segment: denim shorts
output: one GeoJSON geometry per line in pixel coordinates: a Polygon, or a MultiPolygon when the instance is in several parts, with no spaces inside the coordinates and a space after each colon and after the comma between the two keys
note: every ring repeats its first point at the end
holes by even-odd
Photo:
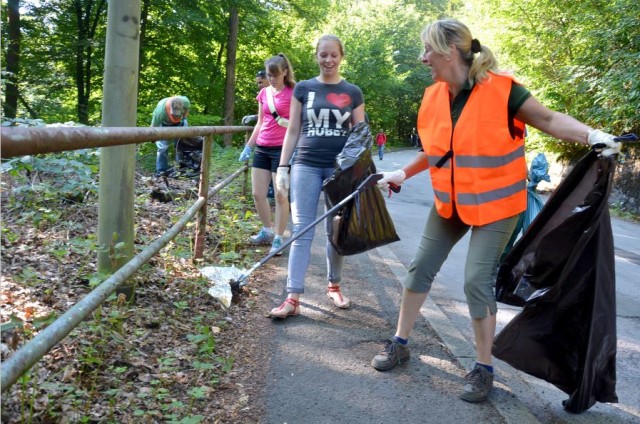
{"type": "Polygon", "coordinates": [[[282,148],[281,146],[273,147],[257,146],[253,158],[252,167],[260,169],[268,170],[274,173],[277,172],[278,164],[279,166],[282,148]]]}

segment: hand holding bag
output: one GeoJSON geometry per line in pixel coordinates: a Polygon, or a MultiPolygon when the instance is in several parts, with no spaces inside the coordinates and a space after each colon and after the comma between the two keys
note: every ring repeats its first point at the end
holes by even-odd
{"type": "MultiPolygon", "coordinates": [[[[377,187],[369,187],[359,194],[333,217],[329,232],[330,242],[339,254],[344,256],[360,253],[399,240],[392,220],[386,208],[386,204],[382,194],[377,187]]],[[[323,187],[328,208],[335,205],[350,194],[370,175],[376,173],[376,169],[371,157],[371,147],[373,142],[368,125],[362,122],[354,126],[342,151],[336,158],[336,168],[333,175],[323,182],[323,187]]]]}

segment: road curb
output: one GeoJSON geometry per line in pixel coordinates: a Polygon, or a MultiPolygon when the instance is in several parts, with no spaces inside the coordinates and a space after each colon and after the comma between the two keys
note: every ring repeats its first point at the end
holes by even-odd
{"type": "MultiPolygon", "coordinates": [[[[421,315],[431,326],[445,345],[467,372],[471,371],[475,361],[475,349],[455,327],[436,303],[428,296],[420,311],[421,315]]],[[[496,385],[508,394],[496,396],[495,392],[489,400],[494,406],[498,412],[508,424],[540,424],[540,422],[518,398],[510,388],[504,384],[496,385]]],[[[387,245],[374,249],[383,259],[400,285],[408,271],[405,266],[387,245]]]]}

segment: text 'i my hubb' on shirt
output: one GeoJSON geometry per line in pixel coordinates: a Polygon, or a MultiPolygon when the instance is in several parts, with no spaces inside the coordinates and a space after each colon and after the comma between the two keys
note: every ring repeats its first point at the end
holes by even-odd
{"type": "Polygon", "coordinates": [[[294,160],[296,164],[304,164],[309,166],[330,168],[334,166],[335,157],[340,153],[348,137],[348,133],[351,123],[352,111],[364,103],[364,97],[362,91],[356,86],[344,80],[337,84],[324,84],[314,78],[300,82],[295,86],[293,95],[302,105],[301,133],[297,145],[297,152],[294,160]]]}

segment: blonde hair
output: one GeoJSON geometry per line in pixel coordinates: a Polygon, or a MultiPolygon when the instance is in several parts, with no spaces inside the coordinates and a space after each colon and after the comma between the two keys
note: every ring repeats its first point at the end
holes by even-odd
{"type": "Polygon", "coordinates": [[[315,52],[317,56],[319,46],[321,42],[326,41],[332,41],[337,43],[338,44],[341,55],[343,57],[345,56],[344,47],[342,42],[339,37],[330,34],[326,34],[326,35],[321,36],[318,40],[316,44],[316,48],[315,52]]]}
{"type": "Polygon", "coordinates": [[[294,87],[296,83],[295,78],[294,71],[289,60],[283,53],[280,53],[272,57],[265,62],[265,67],[268,72],[273,75],[281,75],[286,69],[287,72],[284,78],[284,84],[289,87],[294,87]]]}
{"type": "Polygon", "coordinates": [[[435,52],[445,55],[451,54],[450,45],[454,45],[460,53],[462,60],[466,62],[470,67],[468,78],[469,84],[480,83],[488,78],[488,72],[500,73],[497,61],[490,49],[484,45],[480,45],[479,41],[473,38],[468,27],[456,19],[449,18],[436,21],[426,26],[421,33],[422,42],[430,45],[435,52]]]}

